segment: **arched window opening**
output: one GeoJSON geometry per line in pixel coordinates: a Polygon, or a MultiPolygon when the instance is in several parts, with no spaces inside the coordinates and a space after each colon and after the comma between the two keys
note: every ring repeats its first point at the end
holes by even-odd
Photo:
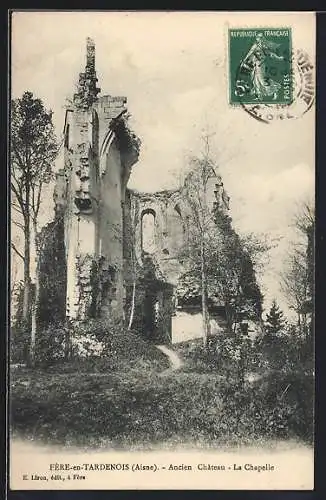
{"type": "Polygon", "coordinates": [[[141,222],[142,242],[142,250],[147,253],[154,253],[156,248],[155,233],[155,217],[156,215],[154,211],[150,209],[146,209],[142,214],[141,222]]]}

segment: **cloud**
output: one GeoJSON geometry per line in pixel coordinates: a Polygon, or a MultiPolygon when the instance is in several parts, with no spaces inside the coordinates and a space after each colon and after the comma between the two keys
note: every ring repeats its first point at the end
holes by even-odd
{"type": "Polygon", "coordinates": [[[256,173],[242,176],[242,183],[233,183],[233,201],[239,208],[239,212],[248,219],[248,225],[267,230],[277,229],[281,232],[286,230],[289,218],[293,215],[293,211],[297,202],[313,195],[314,189],[314,172],[310,166],[304,163],[300,163],[289,167],[284,166],[282,171],[274,172],[270,170],[267,174],[264,170],[260,175],[256,173]]]}

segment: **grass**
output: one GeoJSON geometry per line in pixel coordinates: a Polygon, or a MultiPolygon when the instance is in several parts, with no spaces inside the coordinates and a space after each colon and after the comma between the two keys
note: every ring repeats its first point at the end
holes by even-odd
{"type": "Polygon", "coordinates": [[[245,445],[279,439],[291,439],[311,442],[312,428],[312,380],[299,374],[271,374],[253,384],[246,384],[240,387],[236,377],[227,376],[218,369],[205,371],[204,358],[198,355],[198,346],[187,344],[178,347],[185,362],[183,369],[177,372],[165,371],[168,365],[165,356],[152,345],[134,335],[116,338],[112,355],[107,358],[58,364],[41,370],[18,368],[11,373],[11,418],[13,433],[32,439],[78,447],[107,447],[121,449],[151,449],[160,446],[179,446],[185,443],[193,443],[197,447],[221,447],[245,445]]]}
{"type": "MultiPolygon", "coordinates": [[[[180,432],[189,431],[191,435],[197,419],[199,419],[205,397],[211,399],[212,389],[216,387],[216,381],[203,376],[196,382],[197,388],[195,394],[184,389],[193,385],[195,377],[184,374],[179,378],[174,374],[162,377],[148,372],[140,376],[138,372],[131,371],[108,374],[54,374],[37,372],[16,374],[12,381],[12,420],[14,428],[31,438],[35,437],[60,443],[84,445],[91,443],[97,446],[105,443],[111,446],[127,446],[133,443],[155,443],[171,438],[182,438],[180,432]]],[[[218,396],[209,402],[213,406],[218,406],[218,396]]]]}

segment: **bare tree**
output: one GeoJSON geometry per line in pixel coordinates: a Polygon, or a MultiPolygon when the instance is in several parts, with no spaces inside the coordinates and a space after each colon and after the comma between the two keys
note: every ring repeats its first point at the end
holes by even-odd
{"type": "Polygon", "coordinates": [[[313,202],[311,200],[305,201],[300,205],[298,206],[298,210],[294,217],[293,222],[294,226],[304,235],[308,235],[314,226],[315,224],[315,210],[313,202]]]}
{"type": "Polygon", "coordinates": [[[137,271],[138,268],[136,254],[136,237],[135,233],[136,229],[135,230],[138,217],[138,209],[136,200],[131,196],[131,208],[130,212],[131,224],[130,230],[128,235],[125,236],[129,239],[130,255],[130,259],[132,282],[132,291],[131,298],[130,311],[128,323],[128,330],[131,330],[133,323],[134,319],[136,296],[136,290],[138,274],[137,271]]]}
{"type": "Polygon", "coordinates": [[[209,237],[214,221],[212,211],[212,207],[208,204],[207,193],[209,179],[215,176],[214,163],[210,156],[210,136],[206,133],[203,137],[204,147],[203,154],[199,157],[192,157],[190,160],[190,171],[186,179],[183,189],[183,195],[190,210],[190,214],[192,221],[190,232],[190,237],[188,243],[188,259],[193,259],[195,266],[199,256],[200,268],[200,288],[202,312],[203,324],[203,345],[206,346],[208,338],[210,334],[210,321],[208,307],[208,280],[207,257],[207,250],[209,247],[209,237]]]}
{"type": "Polygon", "coordinates": [[[230,332],[234,332],[241,312],[260,321],[262,305],[262,296],[256,278],[256,270],[262,263],[262,257],[272,246],[266,241],[252,234],[240,237],[233,228],[231,223],[232,219],[227,215],[228,198],[224,190],[222,181],[217,173],[218,166],[210,154],[209,141],[210,137],[206,134],[203,138],[205,146],[201,157],[190,158],[190,173],[187,175],[182,193],[190,210],[191,221],[190,230],[190,236],[182,252],[189,263],[179,286],[181,294],[195,295],[199,287],[202,304],[203,326],[203,341],[205,346],[210,332],[210,322],[208,306],[208,300],[216,300],[224,305],[226,313],[227,327],[230,332]],[[215,201],[208,195],[207,190],[210,178],[214,179],[215,189],[221,189],[215,201]]]}
{"type": "Polygon", "coordinates": [[[285,271],[281,273],[281,288],[287,300],[289,307],[296,312],[298,320],[298,326],[301,333],[307,333],[307,316],[313,312],[314,282],[314,243],[315,217],[314,208],[312,202],[303,202],[298,208],[297,212],[293,220],[293,225],[297,230],[299,238],[297,242],[292,244],[292,248],[289,252],[285,271]]]}

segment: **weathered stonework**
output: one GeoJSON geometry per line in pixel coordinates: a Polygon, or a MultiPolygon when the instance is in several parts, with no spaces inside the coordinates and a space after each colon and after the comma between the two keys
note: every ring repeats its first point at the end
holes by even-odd
{"type": "MultiPolygon", "coordinates": [[[[187,250],[191,236],[192,214],[186,193],[190,179],[186,178],[184,185],[179,190],[168,190],[152,193],[129,192],[129,204],[133,204],[136,208],[137,216],[134,221],[133,228],[135,237],[133,251],[139,268],[143,268],[149,260],[152,267],[152,293],[145,295],[140,303],[140,314],[146,317],[145,321],[139,326],[143,330],[152,330],[150,336],[164,342],[176,342],[202,335],[201,305],[186,307],[178,303],[178,288],[180,277],[184,275],[188,265],[187,250]],[[152,235],[146,235],[143,222],[147,215],[153,219],[152,230],[152,235]],[[150,245],[146,247],[146,238],[150,238],[150,245]],[[146,308],[146,300],[149,304],[146,308]],[[148,321],[149,316],[153,318],[148,321]]],[[[216,204],[223,210],[228,210],[229,199],[219,176],[213,170],[207,182],[207,206],[212,209],[216,204]]],[[[214,334],[219,328],[216,319],[212,314],[211,323],[211,329],[214,334]]],[[[149,287],[140,281],[137,290],[138,294],[149,287]]]]}
{"type": "MultiPolygon", "coordinates": [[[[140,193],[127,188],[132,167],[137,162],[140,149],[140,141],[128,126],[126,97],[99,96],[95,66],[95,45],[87,38],[86,69],[79,77],[78,91],[66,111],[64,130],[64,167],[58,172],[54,195],[55,205],[55,220],[62,220],[62,242],[64,266],[66,270],[65,316],[70,319],[84,319],[88,317],[112,318],[128,323],[134,305],[134,326],[142,331],[145,336],[163,342],[176,342],[182,335],[186,337],[199,335],[201,328],[187,325],[187,311],[179,309],[177,293],[179,279],[187,265],[182,258],[182,249],[186,248],[190,236],[191,212],[187,203],[185,193],[187,181],[182,189],[149,193],[140,193]],[[146,219],[151,226],[152,234],[148,241],[145,228],[146,219]]],[[[220,179],[213,170],[207,185],[207,199],[211,209],[215,204],[228,209],[228,198],[220,179]]],[[[199,318],[201,312],[195,311],[199,318]]]]}
{"type": "Polygon", "coordinates": [[[58,173],[54,196],[56,217],[62,216],[64,221],[64,235],[65,257],[67,263],[66,316],[72,319],[82,319],[88,316],[105,315],[123,316],[123,300],[125,296],[123,278],[123,207],[126,188],[133,164],[138,160],[140,141],[129,129],[125,115],[127,111],[125,97],[99,96],[95,66],[95,47],[93,41],[87,38],[86,66],[84,72],[79,75],[78,90],[66,111],[64,130],[64,168],[58,173]]]}
{"type": "Polygon", "coordinates": [[[101,89],[97,87],[97,81],[95,65],[95,45],[93,41],[89,38],[87,38],[87,44],[86,63],[85,72],[79,73],[78,91],[74,95],[74,103],[77,108],[87,110],[95,103],[97,99],[97,95],[101,89]]]}

